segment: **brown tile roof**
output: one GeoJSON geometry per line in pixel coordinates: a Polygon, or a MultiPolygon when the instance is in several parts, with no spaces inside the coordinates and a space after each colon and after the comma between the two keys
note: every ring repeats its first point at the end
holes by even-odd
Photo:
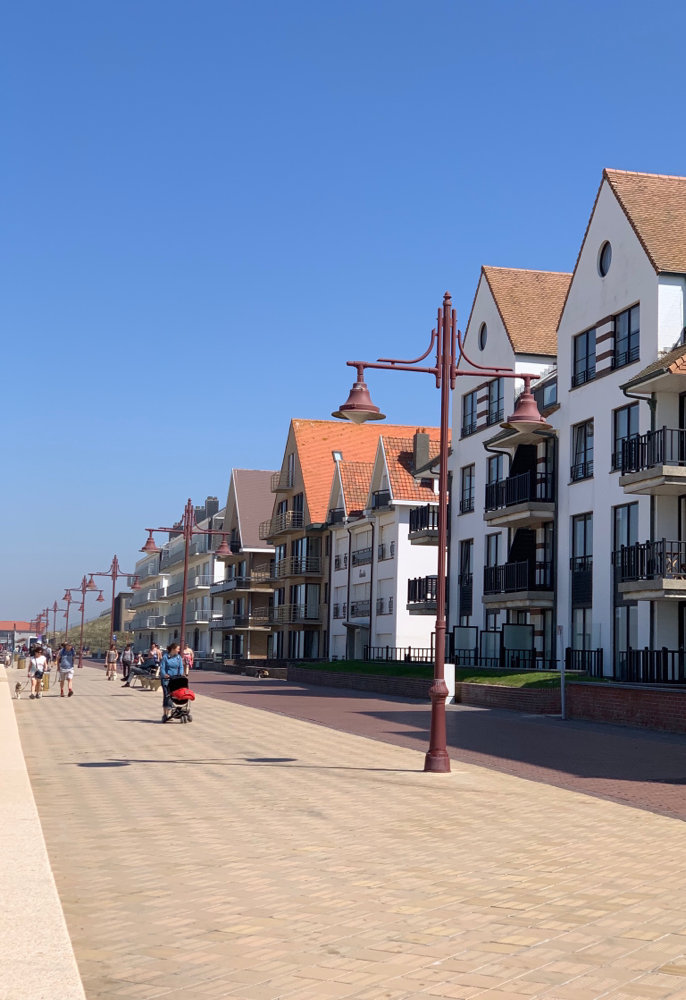
{"type": "Polygon", "coordinates": [[[536,354],[555,356],[557,352],[557,327],[571,278],[569,273],[482,266],[482,273],[488,284],[515,353],[536,354]]]}
{"type": "Polygon", "coordinates": [[[231,472],[234,480],[237,513],[242,547],[250,549],[271,547],[259,539],[259,523],[271,517],[274,499],[270,486],[272,471],[235,469],[231,472]]]}
{"type": "Polygon", "coordinates": [[[373,470],[373,462],[341,462],[339,466],[345,501],[346,512],[348,516],[359,514],[366,506],[373,470]]]}
{"type": "MultiPolygon", "coordinates": [[[[437,502],[437,497],[432,488],[425,487],[415,480],[412,474],[414,437],[405,437],[393,436],[384,434],[382,440],[387,464],[390,488],[393,500],[403,500],[423,502],[437,502]]],[[[424,428],[430,437],[429,449],[431,458],[438,456],[439,444],[439,428],[424,428]]]]}
{"type": "Polygon", "coordinates": [[[603,176],[608,182],[651,262],[656,272],[673,272],[686,273],[686,177],[640,173],[605,168],[603,176]]]}
{"type": "Polygon", "coordinates": [[[22,632],[26,632],[30,631],[30,623],[28,622],[16,620],[9,620],[7,621],[0,621],[0,631],[11,631],[15,630],[22,632]]]}
{"type": "Polygon", "coordinates": [[[633,385],[638,383],[644,381],[652,375],[665,373],[676,374],[686,374],[686,347],[682,344],[664,354],[657,360],[649,365],[631,379],[626,385],[633,385]]]}
{"type": "Polygon", "coordinates": [[[292,422],[304,484],[309,515],[312,523],[322,523],[326,521],[334,467],[332,450],[340,450],[344,462],[370,462],[374,460],[379,438],[383,433],[411,439],[416,429],[425,429],[403,425],[388,425],[378,422],[355,425],[349,422],[299,419],[294,418],[292,422]]]}

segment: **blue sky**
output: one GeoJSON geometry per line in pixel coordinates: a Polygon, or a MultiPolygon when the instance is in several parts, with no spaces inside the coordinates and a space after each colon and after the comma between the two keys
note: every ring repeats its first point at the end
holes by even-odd
{"type": "MultiPolygon", "coordinates": [[[[4,335],[2,392],[3,524],[0,619],[31,615],[79,582],[84,572],[107,568],[115,551],[128,569],[144,539],[143,526],[173,521],[187,497],[226,496],[230,467],[277,468],[291,416],[325,418],[346,397],[351,381],[347,358],[420,354],[444,290],[451,289],[464,328],[481,263],[558,270],[572,269],[603,167],[686,174],[686,137],[682,124],[684,4],[666,2],[656,14],[646,3],[408,0],[294,0],[89,2],[24,0],[5,6],[0,29],[3,216],[0,228],[0,313],[4,335]]],[[[436,424],[438,399],[430,377],[370,374],[373,398],[394,423],[436,424]]]]}

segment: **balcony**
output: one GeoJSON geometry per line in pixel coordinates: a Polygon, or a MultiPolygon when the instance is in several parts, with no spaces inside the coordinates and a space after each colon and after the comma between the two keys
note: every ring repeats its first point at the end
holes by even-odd
{"type": "Polygon", "coordinates": [[[371,603],[369,599],[364,600],[352,601],[350,604],[350,618],[369,618],[371,611],[371,603]]]}
{"type": "Polygon", "coordinates": [[[432,576],[408,579],[408,588],[407,609],[411,615],[435,615],[437,610],[437,576],[432,576]]]}
{"type": "Polygon", "coordinates": [[[333,608],[333,618],[338,620],[346,618],[347,614],[347,603],[334,603],[333,608]]]}
{"type": "Polygon", "coordinates": [[[329,509],[327,519],[327,523],[331,525],[345,522],[345,509],[341,507],[329,509]]]}
{"type": "Polygon", "coordinates": [[[594,463],[592,459],[591,460],[585,461],[572,465],[570,471],[570,478],[571,482],[576,482],[585,480],[593,477],[594,463]]]}
{"type": "Polygon", "coordinates": [[[334,570],[343,570],[347,569],[348,561],[348,557],[347,553],[343,553],[335,556],[334,559],[334,570]]]}
{"type": "Polygon", "coordinates": [[[395,541],[391,541],[390,543],[379,543],[377,547],[377,561],[384,561],[393,559],[395,556],[395,541]]]}
{"type": "Polygon", "coordinates": [[[571,557],[570,562],[572,601],[572,607],[591,607],[593,590],[592,583],[592,567],[593,559],[591,555],[571,557]]]}
{"type": "Polygon", "coordinates": [[[182,618],[181,610],[171,612],[166,615],[166,619],[165,624],[168,626],[176,626],[181,624],[181,616],[182,618]]]}
{"type": "Polygon", "coordinates": [[[622,443],[620,485],[626,494],[676,496],[686,493],[686,431],[664,427],[659,430],[631,437],[622,443]]]}
{"type": "Polygon", "coordinates": [[[460,514],[464,514],[475,511],[475,501],[473,493],[470,495],[466,495],[461,498],[459,504],[459,510],[460,514]]]}
{"type": "Polygon", "coordinates": [[[304,515],[302,511],[297,511],[292,510],[285,511],[268,520],[261,523],[259,527],[259,536],[261,540],[267,540],[278,535],[300,530],[304,528],[304,515]]]}
{"type": "MultiPolygon", "coordinates": [[[[198,576],[189,576],[188,583],[188,591],[199,589],[210,589],[212,584],[212,578],[208,575],[200,575],[198,576]]],[[[183,592],[183,580],[174,582],[167,587],[166,596],[169,597],[183,592]]]]}
{"type": "Polygon", "coordinates": [[[271,478],[270,483],[271,492],[274,493],[284,492],[293,488],[294,480],[294,475],[293,470],[288,470],[274,473],[271,478]]]}
{"type": "Polygon", "coordinates": [[[160,559],[160,569],[165,569],[165,568],[176,564],[184,560],[185,548],[181,547],[172,552],[168,550],[163,550],[160,559]]]}
{"type": "Polygon", "coordinates": [[[227,615],[220,618],[212,618],[210,629],[218,631],[228,631],[233,629],[246,630],[254,630],[271,631],[271,624],[268,615],[268,609],[264,608],[256,611],[250,614],[227,615]]]}
{"type": "Polygon", "coordinates": [[[379,510],[386,509],[391,506],[392,501],[390,491],[388,490],[380,490],[372,493],[372,501],[371,510],[379,510]]]}
{"type": "Polygon", "coordinates": [[[495,606],[503,609],[512,608],[522,609],[533,608],[543,609],[552,608],[554,595],[553,566],[551,561],[540,562],[532,560],[527,560],[494,566],[484,566],[483,603],[489,606],[495,606]]]}
{"type": "Polygon", "coordinates": [[[299,604],[284,604],[268,608],[268,617],[270,622],[275,623],[319,623],[321,619],[321,611],[319,605],[299,604]]]}
{"type": "Polygon", "coordinates": [[[619,653],[618,662],[615,672],[615,680],[636,684],[686,684],[686,668],[684,647],[673,651],[665,647],[655,650],[647,649],[630,649],[619,653]]]}
{"type": "Polygon", "coordinates": [[[163,615],[148,615],[140,618],[134,617],[129,623],[129,631],[138,631],[157,628],[169,624],[163,615]]]}
{"type": "Polygon", "coordinates": [[[385,598],[383,597],[377,598],[376,603],[376,616],[389,615],[393,614],[393,596],[385,598]]]}
{"type": "Polygon", "coordinates": [[[624,546],[614,554],[615,565],[618,571],[618,591],[628,600],[682,600],[686,598],[686,542],[662,539],[654,542],[636,543],[629,546],[624,546]]]}
{"type": "Polygon", "coordinates": [[[438,543],[438,505],[427,504],[410,510],[408,538],[413,545],[434,545],[438,543]]]}
{"type": "Polygon", "coordinates": [[[321,576],[322,572],[322,559],[318,556],[300,557],[293,556],[273,562],[269,577],[273,580],[280,580],[291,577],[300,576],[321,576]]]}
{"type": "Polygon", "coordinates": [[[134,608],[142,606],[149,603],[155,603],[166,598],[166,591],[165,587],[147,587],[133,594],[129,604],[130,608],[134,608]]]}
{"type": "Polygon", "coordinates": [[[199,610],[189,611],[187,614],[187,624],[197,622],[207,622],[219,614],[209,609],[201,609],[199,610]]]}
{"type": "Polygon", "coordinates": [[[232,592],[238,592],[261,591],[270,590],[269,584],[270,574],[268,570],[253,570],[250,576],[237,576],[212,584],[209,591],[213,595],[232,592]]]}
{"type": "Polygon", "coordinates": [[[352,566],[357,566],[370,564],[372,561],[372,547],[367,547],[352,552],[351,559],[352,566]]]}
{"type": "Polygon", "coordinates": [[[486,485],[484,520],[491,526],[510,526],[516,529],[522,527],[530,527],[553,518],[555,509],[554,479],[552,474],[536,474],[529,471],[501,480],[486,485]]]}

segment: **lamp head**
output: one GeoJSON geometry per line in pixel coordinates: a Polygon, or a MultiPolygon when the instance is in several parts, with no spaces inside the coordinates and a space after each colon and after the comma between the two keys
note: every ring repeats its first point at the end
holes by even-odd
{"type": "Polygon", "coordinates": [[[531,392],[530,387],[531,376],[523,376],[524,388],[518,399],[513,413],[502,426],[514,429],[522,433],[528,431],[549,429],[551,425],[547,423],[540,413],[536,402],[531,392]]]}
{"type": "Polygon", "coordinates": [[[95,584],[93,579],[93,575],[91,574],[88,582],[86,588],[89,591],[93,591],[97,590],[97,586],[95,584]]]}
{"type": "Polygon", "coordinates": [[[104,599],[102,591],[100,591],[97,600],[96,598],[96,603],[99,603],[104,602],[104,599]]]}
{"type": "Polygon", "coordinates": [[[231,555],[231,550],[226,540],[225,536],[223,535],[221,543],[217,549],[215,555],[218,558],[225,558],[231,555]]]}
{"type": "Polygon", "coordinates": [[[335,418],[347,419],[356,424],[360,424],[369,420],[380,420],[386,418],[372,402],[368,388],[364,380],[364,365],[357,366],[357,381],[353,384],[347,401],[341,405],[340,409],[332,413],[335,418]]]}
{"type": "Polygon", "coordinates": [[[162,550],[156,544],[153,537],[153,532],[149,531],[148,538],[143,546],[140,551],[150,554],[155,554],[160,552],[162,550]]]}
{"type": "Polygon", "coordinates": [[[64,601],[68,603],[72,601],[71,597],[70,592],[69,590],[65,590],[65,593],[62,599],[64,601]]]}

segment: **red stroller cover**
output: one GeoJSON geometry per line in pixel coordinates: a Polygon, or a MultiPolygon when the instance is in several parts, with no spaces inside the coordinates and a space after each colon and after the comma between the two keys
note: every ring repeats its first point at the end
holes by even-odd
{"type": "Polygon", "coordinates": [[[180,688],[170,692],[171,700],[186,701],[191,701],[195,700],[195,696],[192,690],[188,688],[180,688]]]}

